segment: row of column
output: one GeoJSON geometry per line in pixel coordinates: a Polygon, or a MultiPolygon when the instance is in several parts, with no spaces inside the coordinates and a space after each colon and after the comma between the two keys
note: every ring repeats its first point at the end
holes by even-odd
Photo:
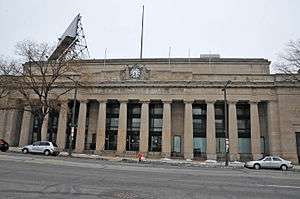
{"type": "MultiPolygon", "coordinates": [[[[236,113],[236,102],[232,101],[228,101],[228,117],[229,147],[231,160],[239,160],[238,145],[237,114],[236,113]]],[[[193,159],[193,122],[192,107],[193,101],[185,101],[184,118],[184,158],[189,159],[193,159]]],[[[206,149],[207,159],[216,159],[216,142],[214,101],[207,101],[207,151],[206,149]]],[[[254,159],[258,158],[261,154],[260,147],[260,133],[258,109],[258,102],[250,102],[251,136],[251,144],[252,154],[254,159]]],[[[169,157],[171,153],[171,101],[163,101],[163,116],[162,139],[162,157],[169,157]]],[[[124,154],[126,151],[127,115],[127,101],[120,101],[119,122],[118,130],[117,149],[117,154],[124,154]]],[[[99,100],[99,105],[96,136],[96,151],[100,152],[104,150],[105,143],[106,117],[106,101],[99,100]]],[[[148,152],[149,132],[149,101],[142,101],[141,110],[140,143],[140,151],[145,153],[148,152]]],[[[77,134],[75,149],[76,152],[82,152],[84,149],[87,106],[87,100],[80,101],[77,134]]],[[[66,139],[67,117],[68,107],[67,102],[62,103],[59,115],[57,139],[57,144],[60,148],[64,148],[66,139]]],[[[31,121],[31,117],[30,112],[24,112],[22,123],[21,134],[19,144],[21,146],[28,144],[29,132],[30,131],[28,127],[31,121]]],[[[42,131],[42,140],[46,139],[47,126],[43,124],[42,131]]]]}
{"type": "MultiPolygon", "coordinates": [[[[228,124],[229,144],[229,148],[230,160],[239,160],[239,152],[238,135],[237,122],[236,101],[228,101],[228,124]]],[[[258,110],[258,102],[250,102],[250,108],[251,142],[251,148],[253,159],[261,158],[260,133],[259,115],[258,110]]],[[[216,159],[216,148],[215,117],[214,102],[210,100],[207,104],[207,149],[206,153],[207,155],[207,159],[216,159]]]]}

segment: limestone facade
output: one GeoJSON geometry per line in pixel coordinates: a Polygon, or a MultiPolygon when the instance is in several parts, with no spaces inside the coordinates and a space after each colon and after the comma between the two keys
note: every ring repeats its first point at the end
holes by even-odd
{"type": "MultiPolygon", "coordinates": [[[[296,133],[300,133],[300,83],[285,81],[281,75],[270,74],[269,69],[270,61],[263,59],[213,58],[214,59],[197,58],[187,59],[180,58],[176,59],[124,59],[100,60],[85,60],[81,61],[89,73],[89,78],[85,80],[85,84],[78,87],[76,136],[73,142],[74,152],[84,152],[102,154],[109,153],[122,156],[133,155],[142,152],[149,156],[168,157],[179,157],[189,159],[223,159],[225,150],[224,123],[224,98],[222,88],[227,80],[232,80],[227,89],[227,95],[229,147],[230,159],[235,160],[256,159],[266,154],[276,154],[295,162],[299,161],[296,138],[296,133]]],[[[23,146],[37,140],[33,133],[34,126],[34,118],[27,112],[0,110],[0,135],[12,145],[23,146]]],[[[65,150],[68,146],[70,130],[70,114],[73,102],[73,91],[62,98],[61,107],[56,116],[48,116],[40,131],[42,139],[56,142],[61,149],[65,150]]]]}

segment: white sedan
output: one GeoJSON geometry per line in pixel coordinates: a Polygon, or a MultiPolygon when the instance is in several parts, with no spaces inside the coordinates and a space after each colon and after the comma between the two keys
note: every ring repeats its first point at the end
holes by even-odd
{"type": "Polygon", "coordinates": [[[287,170],[288,168],[292,168],[293,166],[291,162],[283,159],[277,156],[267,156],[265,157],[255,161],[250,161],[245,164],[245,167],[249,168],[253,168],[259,170],[257,169],[264,168],[275,168],[283,170],[287,170]]]}

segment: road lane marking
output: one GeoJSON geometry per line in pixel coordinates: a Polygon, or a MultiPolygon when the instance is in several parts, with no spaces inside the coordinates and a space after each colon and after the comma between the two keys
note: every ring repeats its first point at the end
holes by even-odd
{"type": "Polygon", "coordinates": [[[287,188],[300,189],[300,187],[296,186],[281,185],[264,185],[258,184],[258,186],[265,187],[270,187],[283,188],[287,188]]]}

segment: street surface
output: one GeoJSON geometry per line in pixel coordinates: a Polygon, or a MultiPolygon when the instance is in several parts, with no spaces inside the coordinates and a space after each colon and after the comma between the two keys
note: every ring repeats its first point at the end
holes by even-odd
{"type": "Polygon", "coordinates": [[[236,198],[240,199],[247,198],[274,198],[300,199],[300,172],[273,170],[261,170],[257,171],[243,168],[209,168],[163,165],[155,165],[131,163],[114,162],[99,160],[59,157],[46,157],[38,155],[7,153],[0,153],[0,198],[66,198],[99,198],[110,199],[114,198],[123,199],[128,199],[143,198],[147,199],[166,198],[174,199],[195,198],[209,198],[213,199],[224,198],[232,199],[236,198]]]}

